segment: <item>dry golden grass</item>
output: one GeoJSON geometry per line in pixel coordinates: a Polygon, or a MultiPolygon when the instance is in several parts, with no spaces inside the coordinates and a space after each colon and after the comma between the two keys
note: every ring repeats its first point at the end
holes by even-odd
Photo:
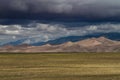
{"type": "Polygon", "coordinates": [[[118,53],[43,53],[35,54],[37,53],[28,54],[14,53],[16,54],[6,53],[7,54],[3,53],[5,54],[0,54],[0,80],[120,80],[120,54],[118,53]]]}

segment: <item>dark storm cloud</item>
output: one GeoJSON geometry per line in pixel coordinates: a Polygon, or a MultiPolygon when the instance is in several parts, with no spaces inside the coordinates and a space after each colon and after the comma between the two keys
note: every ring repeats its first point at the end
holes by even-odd
{"type": "Polygon", "coordinates": [[[85,20],[119,20],[120,18],[119,13],[120,15],[120,1],[118,0],[85,0],[0,0],[0,18],[7,18],[30,19],[52,19],[50,18],[61,20],[66,18],[70,20],[74,19],[85,20]]]}

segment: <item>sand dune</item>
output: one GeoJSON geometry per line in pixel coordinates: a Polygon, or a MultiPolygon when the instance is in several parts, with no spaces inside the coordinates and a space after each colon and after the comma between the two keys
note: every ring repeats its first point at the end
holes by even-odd
{"type": "Polygon", "coordinates": [[[120,52],[120,41],[116,41],[108,39],[104,37],[101,37],[97,38],[92,38],[84,40],[83,40],[76,42],[69,42],[71,41],[58,45],[54,45],[48,44],[41,46],[31,46],[23,44],[23,45],[16,46],[8,45],[0,48],[0,51],[3,52],[120,52]]]}

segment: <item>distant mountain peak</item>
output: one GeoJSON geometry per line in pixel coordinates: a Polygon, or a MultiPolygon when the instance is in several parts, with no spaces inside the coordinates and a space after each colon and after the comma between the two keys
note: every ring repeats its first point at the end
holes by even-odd
{"type": "Polygon", "coordinates": [[[71,46],[75,43],[70,41],[69,41],[67,42],[62,44],[59,46],[67,47],[71,46]]]}
{"type": "MultiPolygon", "coordinates": [[[[100,40],[100,41],[111,40],[105,37],[102,36],[102,37],[97,38],[97,40],[100,40]]],[[[112,40],[111,41],[112,41],[112,40]]]]}
{"type": "Polygon", "coordinates": [[[53,45],[50,44],[46,44],[41,47],[49,47],[53,45]]]}
{"type": "Polygon", "coordinates": [[[81,46],[85,47],[96,46],[101,44],[102,43],[98,41],[97,38],[89,38],[91,39],[86,39],[75,43],[78,44],[81,46]]]}
{"type": "Polygon", "coordinates": [[[30,52],[120,52],[120,41],[116,41],[108,39],[104,37],[101,37],[97,38],[91,38],[83,40],[77,41],[79,42],[74,42],[68,41],[68,42],[56,45],[46,44],[41,46],[37,46],[29,47],[29,48],[25,46],[29,46],[27,45],[23,45],[19,47],[20,46],[9,46],[9,45],[4,48],[0,48],[0,51],[7,52],[5,51],[11,52],[9,51],[14,52],[14,51],[23,52],[27,52],[25,51],[30,52]]]}
{"type": "Polygon", "coordinates": [[[109,39],[103,36],[102,36],[97,39],[109,39]]]}

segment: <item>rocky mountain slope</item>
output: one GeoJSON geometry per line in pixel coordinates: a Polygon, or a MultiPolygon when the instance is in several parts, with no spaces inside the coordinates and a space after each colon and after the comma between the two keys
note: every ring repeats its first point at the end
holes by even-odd
{"type": "Polygon", "coordinates": [[[104,37],[100,37],[98,38],[92,38],[83,40],[76,42],[72,42],[70,41],[62,44],[56,45],[47,44],[42,46],[32,46],[25,44],[17,46],[13,46],[9,45],[1,47],[0,50],[2,52],[120,52],[120,41],[116,41],[108,39],[104,37]]]}

